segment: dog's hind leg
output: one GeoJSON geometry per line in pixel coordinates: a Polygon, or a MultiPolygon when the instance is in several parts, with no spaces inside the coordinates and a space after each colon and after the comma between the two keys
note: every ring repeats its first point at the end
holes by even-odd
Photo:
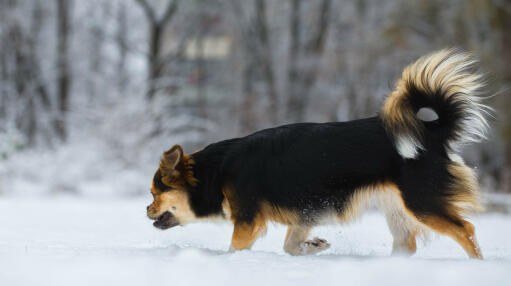
{"type": "Polygon", "coordinates": [[[412,220],[403,210],[399,209],[394,209],[390,210],[385,210],[386,219],[390,230],[393,237],[393,242],[392,255],[413,255],[416,251],[416,237],[417,231],[416,224],[412,220]]]}
{"type": "Polygon", "coordinates": [[[390,231],[393,237],[393,242],[392,255],[413,255],[416,251],[416,236],[420,229],[420,228],[415,218],[408,213],[404,205],[399,192],[395,186],[389,185],[388,189],[378,194],[378,203],[385,213],[387,223],[390,231]]]}
{"type": "Polygon", "coordinates": [[[314,238],[311,240],[306,240],[310,232],[311,228],[302,226],[293,225],[288,227],[284,245],[284,250],[288,253],[295,256],[300,255],[308,255],[317,253],[330,247],[330,244],[326,240],[318,238],[314,238]]]}
{"type": "Polygon", "coordinates": [[[476,176],[472,169],[462,164],[450,161],[446,162],[436,158],[430,161],[426,161],[427,157],[424,161],[412,162],[404,169],[402,179],[402,197],[407,208],[419,222],[434,231],[449,236],[460,244],[471,258],[483,258],[475,237],[474,226],[463,218],[463,216],[476,211],[480,208],[478,198],[478,186],[476,176]]]}
{"type": "Polygon", "coordinates": [[[433,230],[439,233],[444,234],[450,237],[460,244],[467,253],[471,258],[483,259],[483,257],[475,236],[475,229],[473,225],[469,222],[465,220],[460,217],[456,219],[445,218],[440,216],[433,215],[420,219],[421,221],[433,230]]]}

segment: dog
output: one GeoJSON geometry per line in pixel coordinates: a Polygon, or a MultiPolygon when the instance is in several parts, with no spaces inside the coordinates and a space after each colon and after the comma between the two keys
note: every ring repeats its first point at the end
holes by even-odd
{"type": "Polygon", "coordinates": [[[480,103],[483,86],[482,76],[474,69],[476,62],[470,55],[447,48],[425,56],[405,68],[393,91],[388,95],[379,114],[374,117],[344,122],[291,124],[259,131],[247,136],[218,142],[192,154],[185,154],[180,146],[176,145],[164,152],[152,182],[151,190],[154,200],[147,208],[147,216],[154,220],[154,227],[165,229],[201,220],[220,219],[230,220],[234,225],[230,250],[248,250],[257,238],[265,233],[268,221],[288,225],[283,249],[291,255],[310,255],[327,249],[330,245],[325,239],[307,237],[314,226],[334,222],[344,223],[352,220],[373,204],[383,209],[393,240],[392,254],[413,254],[416,250],[416,239],[425,232],[432,231],[451,237],[462,247],[471,258],[483,258],[475,236],[475,228],[463,217],[482,209],[478,197],[478,182],[474,171],[466,165],[458,154],[462,144],[484,140],[488,129],[487,114],[490,108],[480,103]],[[437,118],[423,121],[418,115],[425,108],[433,110],[437,118]]]}

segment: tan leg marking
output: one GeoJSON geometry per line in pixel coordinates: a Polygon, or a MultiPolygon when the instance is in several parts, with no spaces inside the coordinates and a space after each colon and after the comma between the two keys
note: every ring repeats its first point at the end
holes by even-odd
{"type": "Polygon", "coordinates": [[[284,250],[288,253],[292,255],[301,255],[302,251],[301,244],[305,242],[310,232],[310,228],[306,227],[296,226],[288,226],[288,227],[284,244],[284,250]]]}
{"type": "Polygon", "coordinates": [[[315,238],[311,240],[306,240],[309,234],[311,229],[309,227],[297,226],[293,226],[288,226],[288,228],[284,245],[284,250],[288,253],[295,256],[300,255],[308,255],[317,253],[330,247],[330,245],[325,239],[315,238]]]}
{"type": "Polygon", "coordinates": [[[421,223],[418,222],[414,214],[406,208],[398,188],[395,184],[388,182],[360,189],[355,191],[349,202],[346,209],[338,219],[342,222],[346,222],[351,221],[366,210],[374,206],[384,211],[389,228],[393,238],[393,245],[392,254],[411,255],[416,252],[416,238],[417,234],[423,234],[425,230],[421,223]]]}
{"type": "Polygon", "coordinates": [[[415,254],[416,250],[417,250],[416,241],[416,237],[415,233],[408,233],[407,236],[403,236],[403,237],[397,235],[393,233],[393,242],[392,255],[402,255],[409,256],[415,254]]]}
{"type": "Polygon", "coordinates": [[[416,251],[416,234],[421,231],[419,225],[415,217],[410,215],[403,203],[398,192],[394,191],[392,195],[385,197],[387,203],[382,207],[385,213],[386,220],[390,231],[393,237],[393,242],[392,255],[413,255],[416,251]]]}
{"type": "Polygon", "coordinates": [[[258,237],[262,234],[266,232],[266,223],[262,224],[256,220],[253,224],[243,223],[234,223],[234,229],[232,237],[231,246],[230,250],[239,250],[250,249],[253,244],[258,237]]]}
{"type": "Polygon", "coordinates": [[[473,225],[469,222],[460,218],[459,219],[462,223],[462,227],[446,219],[437,216],[433,216],[422,220],[426,225],[435,231],[439,233],[444,234],[450,237],[460,244],[471,258],[483,259],[483,257],[476,239],[475,236],[475,229],[473,225]]]}

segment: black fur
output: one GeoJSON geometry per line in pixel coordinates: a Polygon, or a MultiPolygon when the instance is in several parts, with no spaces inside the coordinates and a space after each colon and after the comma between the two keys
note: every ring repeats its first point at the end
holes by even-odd
{"type": "Polygon", "coordinates": [[[325,123],[302,123],[281,126],[260,131],[248,136],[219,142],[208,146],[203,150],[192,155],[194,162],[194,175],[200,181],[197,187],[188,186],[192,208],[199,217],[222,213],[221,205],[223,198],[222,187],[230,183],[236,193],[236,206],[244,211],[236,220],[250,223],[258,213],[262,202],[293,210],[300,214],[303,225],[314,225],[324,212],[334,210],[341,214],[346,206],[346,202],[356,189],[391,181],[399,186],[407,207],[418,215],[437,214],[449,218],[445,202],[449,198],[448,187],[453,179],[446,169],[450,161],[443,147],[435,139],[434,130],[438,129],[439,122],[428,122],[428,135],[431,130],[431,142],[426,151],[422,151],[416,160],[403,159],[397,152],[390,136],[386,133],[379,116],[347,122],[325,123]]]}
{"type": "Polygon", "coordinates": [[[420,109],[425,107],[433,109],[438,114],[438,119],[430,122],[424,122],[416,119],[418,123],[423,126],[415,134],[426,150],[430,148],[438,148],[440,144],[443,146],[442,150],[450,150],[451,146],[447,142],[453,142],[460,141],[462,132],[460,121],[466,120],[467,114],[465,106],[466,102],[457,98],[463,95],[454,95],[450,97],[443,95],[441,90],[429,90],[425,91],[418,88],[416,84],[412,82],[407,82],[407,92],[406,97],[414,113],[417,113],[420,109]]]}
{"type": "Polygon", "coordinates": [[[386,133],[378,117],[366,119],[339,123],[306,123],[294,124],[263,130],[242,138],[233,139],[210,145],[202,151],[192,155],[195,162],[194,173],[200,183],[196,190],[191,190],[192,206],[196,214],[207,215],[221,210],[220,205],[222,200],[221,187],[229,183],[236,190],[238,207],[243,210],[243,215],[238,220],[249,222],[255,217],[263,200],[276,206],[295,210],[302,214],[303,224],[313,224],[322,212],[333,209],[341,214],[349,197],[357,188],[398,178],[400,167],[403,162],[386,133]]]}
{"type": "Polygon", "coordinates": [[[171,190],[171,187],[166,185],[162,182],[162,178],[161,171],[158,169],[155,174],[153,178],[154,185],[158,190],[162,191],[162,192],[171,190]]]}

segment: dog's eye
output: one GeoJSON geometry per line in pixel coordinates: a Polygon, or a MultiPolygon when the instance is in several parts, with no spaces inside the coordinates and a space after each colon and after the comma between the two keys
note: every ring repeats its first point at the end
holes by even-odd
{"type": "Polygon", "coordinates": [[[172,206],[171,208],[172,210],[176,210],[177,209],[176,206],[172,206]]]}

